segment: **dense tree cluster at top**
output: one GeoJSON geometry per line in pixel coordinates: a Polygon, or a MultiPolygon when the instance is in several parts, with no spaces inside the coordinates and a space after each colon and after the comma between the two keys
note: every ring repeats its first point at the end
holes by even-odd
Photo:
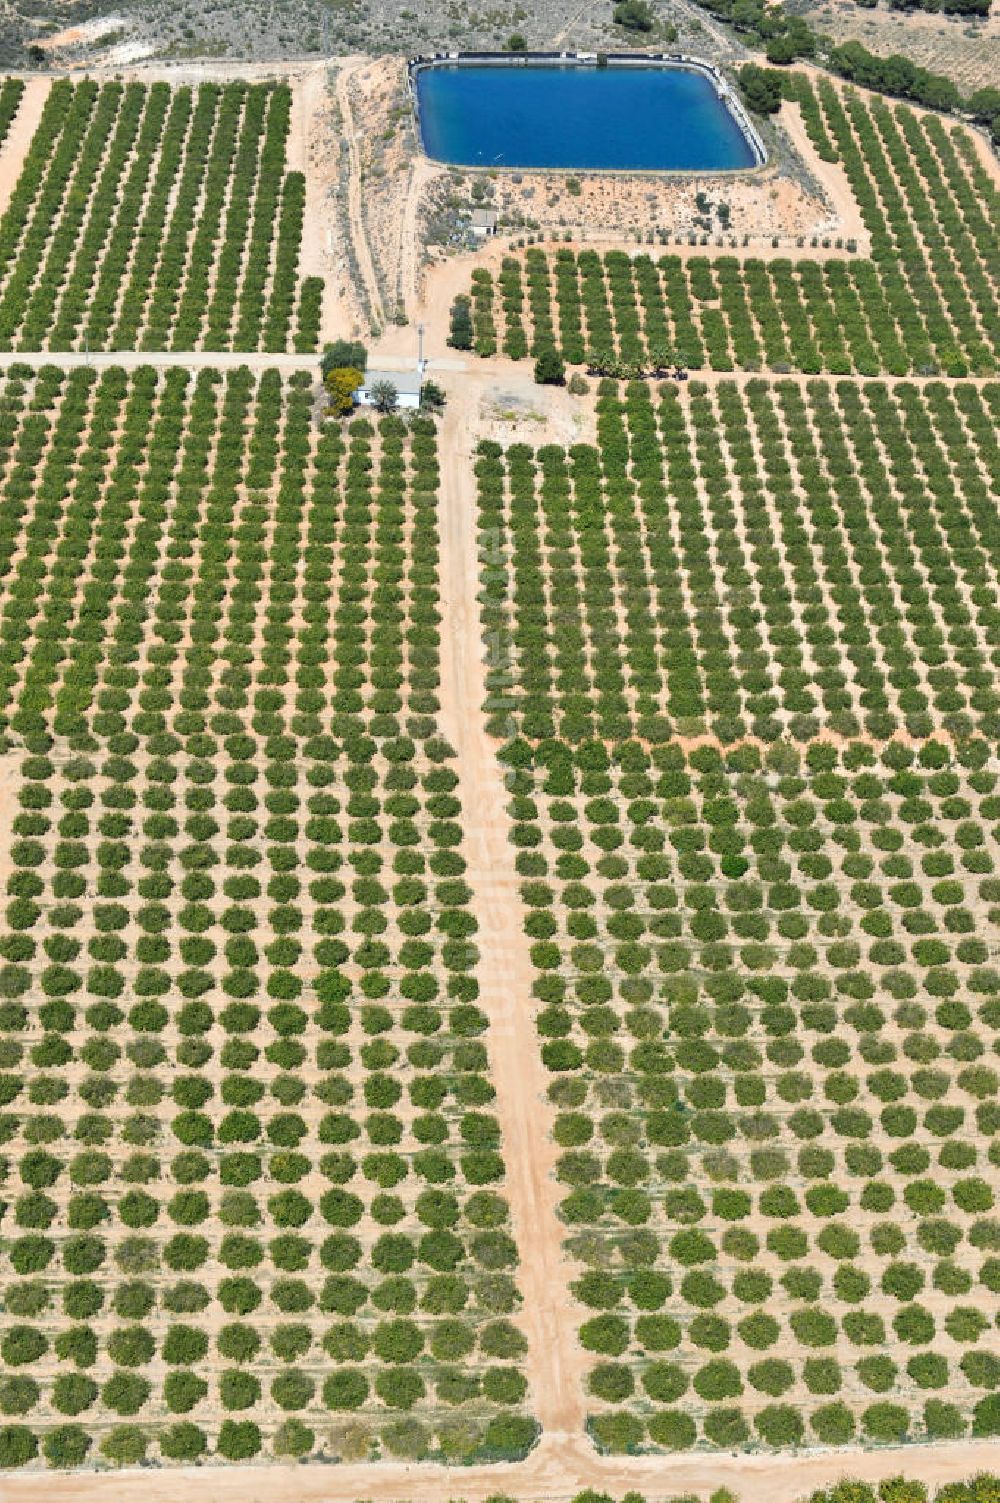
{"type": "MultiPolygon", "coordinates": [[[[888,9],[895,11],[908,12],[922,10],[931,13],[939,13],[949,16],[960,16],[985,17],[990,14],[991,0],[889,0],[888,9]]],[[[857,0],[857,3],[867,9],[875,9],[879,0],[857,0]]]]}
{"type": "MultiPolygon", "coordinates": [[[[8,349],[135,348],[156,349],[316,349],[322,286],[316,278],[300,280],[298,266],[304,208],[303,174],[284,171],[291,98],[288,86],[233,84],[170,88],[167,84],[54,82],[11,199],[0,223],[0,345],[8,349]]],[[[9,112],[10,84],[0,96],[0,130],[9,112]]]]}
{"type": "Polygon", "coordinates": [[[849,81],[874,90],[899,97],[925,107],[945,111],[957,109],[961,102],[961,96],[957,87],[950,79],[933,73],[900,53],[882,57],[871,52],[858,42],[848,41],[830,50],[829,63],[836,72],[849,81]]]}
{"type": "MultiPolygon", "coordinates": [[[[900,53],[886,58],[870,51],[857,39],[835,46],[827,36],[814,32],[805,17],[768,0],[699,0],[700,4],[749,37],[759,50],[765,51],[768,62],[785,67],[800,58],[814,58],[841,77],[933,109],[969,111],[971,101],[964,99],[952,79],[919,66],[900,53]]],[[[988,17],[992,0],[889,0],[893,9],[941,10],[955,16],[988,17]]],[[[878,0],[858,0],[859,4],[874,7],[878,0]]]]}

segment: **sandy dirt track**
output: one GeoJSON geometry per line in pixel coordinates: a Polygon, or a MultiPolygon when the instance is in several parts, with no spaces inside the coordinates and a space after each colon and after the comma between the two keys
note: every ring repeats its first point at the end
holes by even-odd
{"type": "MultiPolygon", "coordinates": [[[[303,276],[319,275],[329,281],[331,272],[326,251],[326,222],[329,216],[323,175],[313,167],[310,158],[313,132],[324,107],[328,74],[325,64],[318,64],[293,81],[290,126],[286,157],[288,170],[301,172],[305,177],[306,198],[299,268],[303,276]]],[[[327,325],[328,314],[323,324],[324,333],[327,325]]]]}
{"type": "Polygon", "coordinates": [[[6,210],[22,169],[25,157],[40,120],[53,80],[46,76],[34,76],[27,80],[17,111],[0,151],[0,215],[6,210]]]}
{"type": "Polygon", "coordinates": [[[442,731],[455,747],[473,911],[479,923],[481,1005],[490,1020],[487,1044],[507,1167],[506,1190],[520,1254],[518,1281],[524,1301],[520,1321],[529,1342],[526,1363],[530,1408],[546,1430],[582,1432],[585,1419],[582,1376],[587,1362],[575,1336],[578,1318],[568,1286],[571,1274],[562,1255],[562,1227],[555,1212],[559,1195],[554,1173],[556,1150],[551,1134],[551,1108],[545,1103],[546,1076],[536,1043],[532,997],[533,970],[510,839],[503,773],[486,733],[481,710],[487,693],[477,600],[477,503],[473,462],[479,407],[477,394],[460,379],[450,382],[449,403],[440,436],[442,463],[441,509],[442,673],[442,731]]]}
{"type": "Polygon", "coordinates": [[[782,104],[779,119],[794,147],[830,197],[837,223],[837,233],[856,242],[860,255],[870,255],[870,237],[843,165],[839,162],[833,163],[821,159],[808,134],[799,103],[785,100],[782,104]]]}
{"type": "Polygon", "coordinates": [[[900,1474],[936,1487],[1000,1466],[1000,1445],[989,1441],[891,1447],[865,1452],[809,1452],[783,1456],[686,1455],[621,1459],[597,1457],[583,1437],[549,1434],[523,1464],[461,1468],[416,1464],[187,1468],[137,1473],[7,1474],[0,1485],[2,1503],[123,1503],[139,1496],[147,1503],[258,1503],[445,1503],[445,1499],[478,1503],[500,1492],[532,1503],[565,1503],[586,1487],[618,1492],[636,1488],[652,1500],[689,1492],[704,1496],[722,1486],[737,1493],[742,1503],[790,1503],[843,1477],[874,1482],[900,1474]]]}
{"type": "MultiPolygon", "coordinates": [[[[553,430],[547,435],[530,426],[519,437],[531,443],[593,441],[593,408],[586,399],[571,399],[565,388],[536,386],[533,379],[533,362],[529,359],[518,362],[499,357],[483,362],[472,356],[467,359],[430,354],[427,375],[447,387],[456,401],[462,400],[463,390],[502,402],[507,391],[538,411],[553,430]]],[[[245,368],[256,374],[273,369],[286,373],[305,372],[318,377],[318,355],[287,352],[141,351],[46,351],[0,351],[0,373],[18,365],[35,369],[47,366],[69,369],[91,364],[96,369],[184,368],[194,371],[205,369],[233,370],[245,368]]],[[[691,373],[691,378],[710,387],[728,383],[740,385],[763,380],[806,387],[816,382],[832,385],[843,383],[922,387],[949,382],[947,376],[921,374],[860,376],[790,372],[779,375],[756,371],[715,371],[702,369],[691,373]]],[[[372,345],[370,357],[373,365],[412,369],[415,337],[412,330],[394,331],[391,336],[372,345]]],[[[962,385],[978,388],[997,385],[997,375],[962,377],[962,385]]],[[[497,437],[484,424],[476,436],[497,437]]]]}
{"type": "Polygon", "coordinates": [[[360,159],[357,142],[357,125],[354,119],[351,102],[351,84],[353,76],[365,65],[367,59],[350,59],[339,69],[336,79],[336,94],[341,116],[343,136],[348,148],[349,170],[347,193],[348,220],[358,268],[367,298],[373,323],[380,325],[386,320],[365,224],[362,202],[363,189],[360,159]]]}
{"type": "Polygon", "coordinates": [[[1000,157],[994,149],[986,134],[982,129],[970,128],[969,133],[971,139],[980,163],[994,184],[1000,188],[1000,157]]]}
{"type": "Polygon", "coordinates": [[[321,345],[353,329],[357,319],[356,294],[352,292],[338,206],[340,166],[338,108],[333,81],[335,69],[325,61],[311,65],[289,78],[292,97],[290,130],[287,148],[287,168],[304,173],[306,198],[298,272],[304,277],[317,276],[324,280],[320,334],[321,345]]]}

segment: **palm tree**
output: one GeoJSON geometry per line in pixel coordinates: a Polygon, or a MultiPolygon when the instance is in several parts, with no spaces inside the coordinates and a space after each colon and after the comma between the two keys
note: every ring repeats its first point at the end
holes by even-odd
{"type": "Polygon", "coordinates": [[[398,405],[398,390],[393,382],[385,378],[381,378],[372,383],[369,392],[371,402],[378,412],[385,414],[395,411],[398,405]]]}

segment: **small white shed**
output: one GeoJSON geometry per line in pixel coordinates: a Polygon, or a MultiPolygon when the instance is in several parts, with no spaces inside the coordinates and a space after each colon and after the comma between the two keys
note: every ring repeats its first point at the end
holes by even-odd
{"type": "Polygon", "coordinates": [[[477,208],[472,211],[471,222],[471,229],[474,237],[484,239],[496,235],[498,223],[497,210],[489,208],[477,208]]]}
{"type": "Polygon", "coordinates": [[[355,393],[355,400],[358,405],[372,406],[371,390],[378,382],[389,382],[396,389],[399,409],[419,409],[422,384],[422,374],[416,370],[407,371],[384,369],[370,369],[366,371],[363,385],[355,393]]]}

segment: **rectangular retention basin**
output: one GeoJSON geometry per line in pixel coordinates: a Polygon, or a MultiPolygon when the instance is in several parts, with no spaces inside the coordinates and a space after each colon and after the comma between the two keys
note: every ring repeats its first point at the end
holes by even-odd
{"type": "Polygon", "coordinates": [[[592,61],[509,58],[442,60],[415,63],[412,73],[422,141],[428,157],[464,167],[579,170],[686,171],[695,172],[745,170],[763,162],[761,146],[720,77],[702,64],[611,59],[606,67],[592,61]]]}

